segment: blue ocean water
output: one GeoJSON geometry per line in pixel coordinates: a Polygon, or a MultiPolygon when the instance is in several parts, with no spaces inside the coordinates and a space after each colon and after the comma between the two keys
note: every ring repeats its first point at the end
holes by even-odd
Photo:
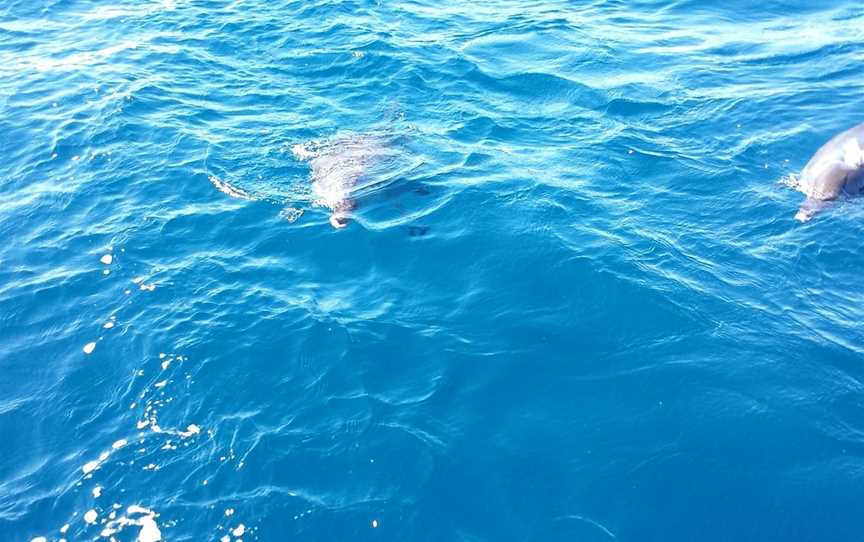
{"type": "Polygon", "coordinates": [[[183,0],[7,0],[0,5],[0,526],[0,540],[253,541],[309,540],[618,541],[861,540],[864,491],[864,287],[861,282],[863,202],[841,202],[804,225],[792,219],[803,197],[785,183],[830,136],[864,120],[864,7],[853,1],[658,1],[518,2],[183,0]],[[314,148],[375,136],[388,148],[388,159],[374,163],[342,162],[337,168],[362,168],[363,184],[346,228],[331,227],[329,209],[316,204],[314,148]]]}

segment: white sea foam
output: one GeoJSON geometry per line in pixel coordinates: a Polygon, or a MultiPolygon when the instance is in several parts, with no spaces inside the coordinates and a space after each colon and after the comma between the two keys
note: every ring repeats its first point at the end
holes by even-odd
{"type": "Polygon", "coordinates": [[[138,537],[138,542],[158,542],[162,540],[161,533],[155,520],[151,515],[138,519],[138,523],[141,527],[138,537]]]}
{"type": "Polygon", "coordinates": [[[157,514],[151,510],[137,505],[134,505],[127,508],[126,515],[116,519],[112,519],[106,523],[100,535],[105,538],[110,538],[123,531],[126,527],[135,526],[140,527],[136,540],[138,542],[158,542],[162,540],[162,535],[156,520],[157,514]]]}
{"type": "Polygon", "coordinates": [[[291,223],[295,222],[302,216],[304,211],[300,209],[292,207],[286,207],[281,210],[279,214],[281,217],[291,223]]]}
{"type": "Polygon", "coordinates": [[[187,428],[187,430],[179,432],[179,435],[184,438],[186,438],[200,433],[200,428],[194,424],[190,424],[187,428]]]}
{"type": "Polygon", "coordinates": [[[295,144],[291,149],[292,153],[296,159],[301,160],[305,160],[316,157],[318,154],[318,152],[309,148],[306,144],[295,144]]]}

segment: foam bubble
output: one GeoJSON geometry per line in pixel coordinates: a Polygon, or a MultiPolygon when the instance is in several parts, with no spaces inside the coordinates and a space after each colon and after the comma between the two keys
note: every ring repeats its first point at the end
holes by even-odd
{"type": "Polygon", "coordinates": [[[98,513],[93,509],[91,509],[84,514],[84,521],[89,524],[93,524],[97,521],[98,517],[98,513]]]}
{"type": "Polygon", "coordinates": [[[245,532],[245,525],[241,523],[232,531],[232,534],[236,537],[240,537],[241,535],[242,537],[245,532]]]}
{"type": "MultiPolygon", "coordinates": [[[[105,538],[113,537],[113,535],[120,532],[127,526],[136,526],[141,527],[135,542],[158,542],[162,540],[161,533],[155,519],[158,515],[154,512],[146,508],[135,505],[127,508],[127,515],[141,515],[141,517],[135,518],[124,516],[114,519],[117,514],[112,512],[111,521],[108,521],[100,535],[105,538]]],[[[119,508],[119,505],[115,505],[114,508],[119,508]]]]}
{"type": "Polygon", "coordinates": [[[112,448],[116,450],[121,448],[127,444],[127,440],[125,439],[119,439],[112,444],[112,448]]]}
{"type": "Polygon", "coordinates": [[[113,321],[107,321],[103,326],[103,328],[108,329],[109,329],[113,328],[115,324],[114,323],[113,321]]]}
{"type": "Polygon", "coordinates": [[[96,342],[88,342],[82,349],[84,353],[89,355],[90,354],[94,351],[96,346],[96,342]]]}
{"type": "Polygon", "coordinates": [[[138,536],[138,542],[158,542],[162,540],[161,533],[157,525],[153,516],[146,516],[138,520],[141,529],[138,536]]]}
{"type": "Polygon", "coordinates": [[[46,537],[40,536],[32,539],[31,542],[47,542],[47,541],[46,537]]]}
{"type": "Polygon", "coordinates": [[[317,153],[308,149],[304,144],[297,144],[290,148],[295,157],[299,160],[305,160],[317,156],[317,153]]]}
{"type": "Polygon", "coordinates": [[[101,496],[103,487],[99,486],[97,486],[93,488],[92,493],[94,498],[98,498],[101,496]]]}
{"type": "Polygon", "coordinates": [[[185,431],[180,431],[176,433],[183,438],[187,438],[200,433],[201,431],[200,427],[194,424],[190,424],[185,431]]]}
{"type": "Polygon", "coordinates": [[[110,265],[113,261],[113,256],[110,254],[105,254],[100,258],[100,262],[106,265],[110,265]]]}
{"type": "Polygon", "coordinates": [[[292,223],[299,219],[303,214],[303,210],[292,207],[286,207],[281,210],[279,214],[282,218],[286,220],[290,223],[292,223]]]}
{"type": "Polygon", "coordinates": [[[97,461],[92,461],[85,463],[82,467],[82,471],[85,475],[90,473],[99,467],[99,462],[97,461]]]}
{"type": "Polygon", "coordinates": [[[779,183],[789,188],[796,190],[801,190],[801,182],[799,176],[792,174],[790,174],[783,177],[779,180],[779,183]]]}

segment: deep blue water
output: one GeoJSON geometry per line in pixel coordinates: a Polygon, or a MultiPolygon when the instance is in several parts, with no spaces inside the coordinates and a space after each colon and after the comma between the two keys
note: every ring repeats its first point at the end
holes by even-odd
{"type": "Polygon", "coordinates": [[[347,540],[440,541],[859,541],[864,539],[864,286],[861,279],[864,202],[840,203],[804,225],[792,219],[803,196],[784,184],[831,135],[864,120],[864,9],[858,1],[741,1],[449,2],[210,0],[4,0],[0,13],[0,541],[217,541],[347,540]],[[347,228],[331,228],[328,209],[314,205],[313,168],[291,149],[371,135],[386,141],[388,159],[369,165],[347,228]],[[212,176],[252,198],[233,199],[215,189],[212,176]]]}

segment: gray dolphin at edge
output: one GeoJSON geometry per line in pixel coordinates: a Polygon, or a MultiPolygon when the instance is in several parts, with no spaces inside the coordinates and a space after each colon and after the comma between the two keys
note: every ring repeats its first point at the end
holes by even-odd
{"type": "Polygon", "coordinates": [[[859,196],[864,190],[864,122],[837,135],[827,142],[816,152],[803,169],[798,179],[797,188],[807,196],[807,197],[794,217],[801,222],[806,222],[830,202],[844,196],[859,196]]]}

